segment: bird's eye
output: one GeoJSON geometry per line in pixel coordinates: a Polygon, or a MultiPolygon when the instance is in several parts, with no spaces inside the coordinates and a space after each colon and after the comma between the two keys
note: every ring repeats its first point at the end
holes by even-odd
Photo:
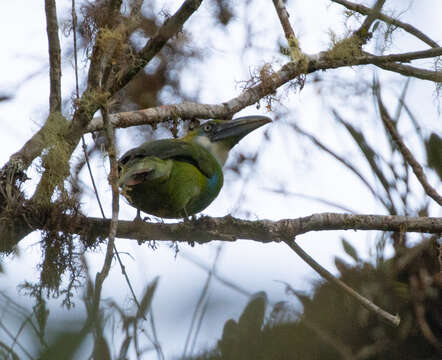
{"type": "Polygon", "coordinates": [[[206,132],[210,132],[212,129],[212,124],[205,124],[203,128],[204,131],[206,132]]]}

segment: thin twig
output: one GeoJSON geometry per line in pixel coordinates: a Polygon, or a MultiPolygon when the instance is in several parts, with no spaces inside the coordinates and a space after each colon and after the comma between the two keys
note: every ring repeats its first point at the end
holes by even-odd
{"type": "Polygon", "coordinates": [[[376,63],[376,67],[377,66],[383,69],[404,75],[409,77],[413,77],[438,83],[442,83],[442,71],[434,71],[415,67],[408,65],[396,63],[389,63],[376,63]]]}
{"type": "Polygon", "coordinates": [[[150,339],[150,337],[148,337],[149,339],[153,344],[158,356],[159,360],[163,360],[165,359],[160,342],[159,342],[157,333],[155,325],[154,317],[152,309],[152,307],[149,311],[149,316],[151,327],[153,338],[154,339],[150,339]]]}
{"type": "MultiPolygon", "coordinates": [[[[27,347],[25,347],[20,343],[17,340],[16,342],[17,346],[22,350],[29,359],[33,360],[35,358],[27,351],[27,347]]],[[[13,340],[14,340],[14,336],[13,335],[7,327],[0,321],[0,328],[13,340]]]]}
{"type": "Polygon", "coordinates": [[[370,311],[381,317],[387,321],[391,324],[395,326],[399,326],[400,320],[398,315],[394,316],[382,309],[366,298],[361,295],[350,287],[334,276],[328,271],[320,265],[312,258],[297,244],[295,240],[289,241],[285,241],[287,245],[301,257],[304,261],[324,278],[333,283],[359,302],[362,305],[370,311]]]}
{"type": "Polygon", "coordinates": [[[202,309],[198,318],[196,328],[195,333],[190,350],[190,354],[193,354],[196,344],[197,338],[201,328],[204,317],[207,312],[207,311],[209,304],[210,297],[208,295],[203,305],[202,309]]]}
{"type": "Polygon", "coordinates": [[[11,356],[13,360],[18,360],[20,359],[18,355],[14,352],[12,348],[11,348],[1,341],[0,342],[0,348],[2,348],[11,356]]]}
{"type": "Polygon", "coordinates": [[[377,162],[377,158],[381,157],[379,156],[367,142],[365,136],[361,132],[356,129],[348,122],[344,120],[336,110],[337,109],[332,109],[332,112],[336,120],[344,126],[351,136],[366,160],[372,171],[381,184],[389,201],[390,207],[387,208],[390,214],[394,215],[398,214],[393,200],[391,194],[391,186],[384,173],[381,169],[377,162]]]}
{"type": "MultiPolygon", "coordinates": [[[[214,260],[212,266],[212,268],[208,271],[208,275],[199,297],[192,316],[191,322],[186,339],[182,357],[185,358],[187,353],[188,346],[190,345],[191,338],[197,315],[198,315],[199,310],[208,294],[208,291],[213,274],[216,270],[216,268],[221,251],[222,247],[222,244],[217,247],[217,248],[214,260]]],[[[194,337],[194,342],[198,334],[199,333],[195,332],[194,337]]],[[[192,350],[190,352],[192,355],[192,350]]]]}
{"type": "MultiPolygon", "coordinates": [[[[413,26],[407,23],[402,22],[379,12],[377,14],[377,18],[387,23],[398,27],[413,35],[430,46],[433,47],[438,47],[439,45],[422,32],[413,26]]],[[[372,9],[363,5],[344,0],[330,0],[336,3],[340,4],[344,6],[348,9],[359,13],[364,15],[368,15],[372,10],[372,9]]]]}
{"type": "MultiPolygon", "coordinates": [[[[221,276],[216,272],[212,272],[212,277],[220,283],[225,286],[233,290],[246,297],[249,297],[253,295],[253,293],[244,289],[244,288],[221,276]]],[[[189,253],[187,253],[182,250],[177,254],[187,260],[198,267],[208,272],[212,270],[209,266],[203,263],[198,259],[194,256],[189,253]]]]}
{"type": "Polygon", "coordinates": [[[288,191],[281,189],[264,188],[264,190],[285,196],[291,196],[298,197],[315,201],[319,202],[326,205],[331,206],[351,214],[357,214],[358,212],[345,206],[335,202],[331,201],[318,197],[300,193],[288,191]]]}
{"type": "Polygon", "coordinates": [[[436,190],[430,185],[427,179],[422,167],[418,162],[404,143],[401,138],[389,115],[387,110],[382,102],[379,87],[376,94],[378,100],[378,104],[381,116],[383,122],[385,127],[396,144],[399,150],[404,158],[412,168],[414,173],[424,189],[425,193],[429,196],[440,205],[442,205],[442,196],[438,194],[436,190]]]}
{"type": "Polygon", "coordinates": [[[102,110],[103,118],[106,124],[105,131],[106,136],[107,152],[109,157],[110,167],[109,182],[111,186],[112,196],[112,218],[110,223],[109,236],[109,241],[114,243],[115,238],[117,230],[118,223],[119,201],[118,176],[118,169],[117,156],[116,152],[114,130],[112,124],[108,120],[107,108],[103,105],[102,110]]]}
{"type": "Polygon", "coordinates": [[[324,144],[317,139],[314,135],[307,132],[296,125],[292,123],[292,126],[296,131],[305,136],[324,151],[333,157],[341,163],[357,176],[361,181],[369,190],[376,199],[381,202],[388,211],[393,205],[392,203],[388,203],[383,197],[379,195],[357,168],[344,158],[336,153],[330,149],[324,144]]]}

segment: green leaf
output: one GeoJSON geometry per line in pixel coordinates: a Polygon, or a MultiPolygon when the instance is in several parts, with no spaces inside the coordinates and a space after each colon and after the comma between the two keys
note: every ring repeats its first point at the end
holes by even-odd
{"type": "Polygon", "coordinates": [[[425,143],[427,154],[427,158],[428,166],[435,170],[439,176],[442,181],[442,139],[436,134],[433,132],[425,143]]]}
{"type": "Polygon", "coordinates": [[[360,260],[360,259],[355,248],[344,238],[341,239],[343,248],[346,254],[353,258],[355,262],[359,262],[360,260]]]}
{"type": "Polygon", "coordinates": [[[137,318],[143,317],[146,315],[150,308],[153,296],[155,292],[158,283],[159,277],[156,277],[146,289],[140,303],[140,307],[137,313],[137,318]]]}
{"type": "Polygon", "coordinates": [[[267,296],[265,292],[259,292],[254,294],[241,315],[238,324],[241,331],[243,333],[255,332],[260,330],[263,324],[267,302],[267,296]]]}
{"type": "Polygon", "coordinates": [[[57,360],[61,359],[66,360],[72,359],[83,341],[86,333],[80,331],[78,332],[64,332],[57,336],[54,342],[40,355],[39,360],[57,360]]]}

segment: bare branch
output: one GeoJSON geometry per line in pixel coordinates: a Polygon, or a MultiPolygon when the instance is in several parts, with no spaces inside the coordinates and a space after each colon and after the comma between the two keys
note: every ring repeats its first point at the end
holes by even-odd
{"type": "Polygon", "coordinates": [[[385,0],[377,0],[373,7],[369,11],[363,23],[357,31],[355,31],[355,34],[361,38],[364,42],[365,43],[369,38],[369,31],[371,26],[376,19],[379,15],[382,8],[385,2],[385,0]]]}
{"type": "MultiPolygon", "coordinates": [[[[123,112],[109,115],[109,119],[113,126],[119,128],[123,128],[140,125],[153,125],[157,123],[174,119],[181,118],[185,119],[200,118],[204,119],[215,118],[227,119],[232,117],[233,113],[227,106],[215,104],[202,104],[186,102],[185,103],[159,106],[146,109],[127,112],[123,112]]],[[[101,117],[94,117],[87,128],[87,132],[91,132],[103,129],[103,121],[101,117]]]]}
{"type": "MultiPolygon", "coordinates": [[[[254,86],[246,90],[238,96],[220,104],[201,104],[189,102],[162,106],[129,112],[124,112],[110,115],[110,120],[114,126],[120,128],[147,124],[151,125],[160,122],[179,118],[186,119],[199,118],[206,119],[213,118],[230,119],[232,115],[277,90],[278,88],[302,74],[348,66],[374,64],[392,71],[396,68],[401,73],[403,65],[390,62],[398,60],[406,61],[437,56],[442,54],[442,47],[421,51],[381,56],[377,56],[367,53],[362,56],[350,58],[330,58],[326,52],[316,56],[310,56],[307,65],[291,62],[287,63],[278,70],[254,86]]],[[[406,75],[419,77],[427,80],[442,81],[442,73],[420,69],[408,66],[406,75]]],[[[102,129],[103,125],[102,119],[98,117],[92,120],[87,128],[87,133],[102,129]]]]}
{"type": "Polygon", "coordinates": [[[442,56],[442,47],[437,47],[430,49],[421,51],[409,52],[407,53],[393,54],[381,56],[376,56],[372,54],[364,52],[364,56],[361,60],[366,63],[375,65],[393,62],[408,62],[412,60],[442,56]]]}
{"type": "Polygon", "coordinates": [[[119,200],[119,192],[117,183],[118,175],[116,153],[113,128],[110,124],[107,118],[107,112],[104,105],[102,108],[103,117],[105,122],[105,129],[107,141],[107,148],[110,164],[110,171],[109,180],[112,191],[112,217],[109,224],[108,240],[105,258],[101,271],[96,273],[95,284],[94,299],[93,303],[92,314],[98,314],[103,284],[109,273],[114,254],[115,240],[118,224],[119,200]]]}
{"type": "Polygon", "coordinates": [[[401,64],[395,63],[382,63],[384,64],[379,63],[377,66],[385,70],[391,71],[402,74],[402,75],[409,76],[417,78],[424,80],[432,81],[442,83],[442,71],[432,71],[401,64]]]}
{"type": "Polygon", "coordinates": [[[336,285],[346,293],[355,299],[368,310],[383,318],[391,324],[395,326],[399,326],[400,322],[400,318],[398,315],[394,316],[382,309],[366,298],[361,295],[353,289],[334,276],[328,271],[320,265],[311,257],[306,253],[303,250],[294,240],[290,241],[286,241],[286,244],[294,251],[310,266],[324,278],[329,281],[336,285]]]}
{"type": "Polygon", "coordinates": [[[45,9],[47,25],[47,31],[49,50],[50,74],[50,96],[49,100],[51,113],[56,112],[61,113],[61,56],[60,43],[58,35],[58,26],[56,10],[56,0],[45,0],[45,9]]]}
{"type": "MultiPolygon", "coordinates": [[[[398,27],[413,35],[430,46],[433,47],[439,47],[438,44],[412,25],[405,23],[381,13],[377,13],[377,18],[387,23],[398,27]]],[[[336,3],[340,4],[344,6],[348,9],[357,12],[361,14],[367,15],[371,12],[370,8],[363,5],[354,3],[346,0],[330,0],[336,3]]]]}
{"type": "MultiPolygon", "coordinates": [[[[442,233],[442,218],[430,217],[418,217],[344,214],[332,213],[322,213],[300,218],[275,221],[264,220],[258,221],[250,221],[237,219],[230,216],[219,218],[202,218],[191,224],[182,223],[166,224],[143,223],[135,226],[132,221],[119,221],[117,237],[128,238],[140,240],[163,240],[192,241],[204,243],[216,239],[220,240],[233,241],[240,239],[250,239],[261,242],[283,241],[311,231],[340,230],[365,230],[398,231],[436,233],[442,233]]],[[[84,218],[79,224],[78,233],[83,233],[86,228],[104,234],[103,230],[107,229],[108,221],[97,218],[84,218]]],[[[73,219],[64,218],[72,224],[73,219]]]]}
{"type": "Polygon", "coordinates": [[[273,3],[281,24],[287,41],[290,49],[290,57],[292,61],[298,61],[305,57],[300,48],[298,39],[296,37],[292,27],[289,20],[289,15],[282,0],[273,0],[273,3]]]}
{"type": "Polygon", "coordinates": [[[424,172],[422,167],[414,157],[408,148],[403,142],[384,105],[381,98],[380,93],[378,89],[376,94],[381,117],[385,127],[396,144],[399,150],[404,158],[412,168],[417,178],[423,187],[427,195],[429,196],[440,205],[442,205],[442,197],[437,192],[429,183],[424,172]]]}
{"type": "MultiPolygon", "coordinates": [[[[61,113],[61,83],[60,44],[58,34],[58,24],[56,14],[56,5],[55,0],[45,0],[45,7],[47,26],[47,30],[49,54],[50,76],[50,94],[49,99],[50,109],[50,113],[56,112],[61,113]]],[[[25,171],[36,157],[41,153],[45,146],[45,136],[50,125],[47,120],[36,134],[25,143],[20,150],[13,154],[4,168],[5,169],[11,166],[18,171],[25,171]]]]}
{"type": "MultiPolygon", "coordinates": [[[[442,218],[432,217],[419,217],[345,214],[333,213],[320,213],[299,218],[274,221],[266,220],[254,221],[242,220],[228,216],[217,218],[203,217],[191,223],[174,223],[170,224],[126,221],[120,220],[118,224],[117,237],[145,241],[152,240],[167,241],[171,240],[184,242],[189,241],[204,243],[216,240],[234,241],[240,239],[248,239],[262,242],[283,241],[311,231],[346,230],[366,230],[419,232],[424,233],[442,233],[442,218]]],[[[60,214],[55,230],[63,231],[81,235],[88,238],[92,237],[91,242],[97,237],[105,238],[108,234],[110,223],[108,219],[80,216],[71,216],[60,214]]],[[[45,214],[44,209],[40,209],[34,214],[26,213],[27,225],[30,231],[47,228],[46,218],[51,214],[45,214]]],[[[4,251],[6,247],[15,245],[20,239],[16,239],[15,243],[6,232],[0,249],[4,251]]],[[[23,212],[27,211],[24,207],[23,212]]]]}

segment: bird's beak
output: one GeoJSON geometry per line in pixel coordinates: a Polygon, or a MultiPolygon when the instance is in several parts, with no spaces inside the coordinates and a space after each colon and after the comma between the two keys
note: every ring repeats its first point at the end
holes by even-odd
{"type": "Polygon", "coordinates": [[[216,128],[211,135],[211,141],[221,141],[226,139],[230,139],[234,142],[232,146],[252,131],[272,121],[269,117],[258,115],[248,116],[237,118],[233,120],[217,124],[216,128]]]}

